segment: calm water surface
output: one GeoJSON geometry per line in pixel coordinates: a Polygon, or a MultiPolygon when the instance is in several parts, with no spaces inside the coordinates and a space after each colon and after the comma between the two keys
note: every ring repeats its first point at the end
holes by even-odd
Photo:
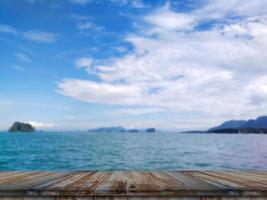
{"type": "Polygon", "coordinates": [[[208,169],[224,169],[228,170],[233,169],[267,169],[267,135],[253,135],[195,134],[161,133],[82,133],[77,133],[0,133],[0,169],[20,170],[39,169],[45,170],[58,169],[123,170],[129,169],[134,170],[169,170],[208,169]]]}

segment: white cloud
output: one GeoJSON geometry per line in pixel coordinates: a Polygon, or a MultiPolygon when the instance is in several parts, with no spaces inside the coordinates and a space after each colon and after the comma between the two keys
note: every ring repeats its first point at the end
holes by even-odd
{"type": "Polygon", "coordinates": [[[76,27],[81,30],[90,29],[94,28],[94,26],[91,22],[88,22],[80,24],[76,27]]]}
{"type": "Polygon", "coordinates": [[[133,8],[140,9],[148,7],[143,1],[144,0],[108,0],[104,1],[98,0],[100,1],[84,0],[70,0],[71,3],[78,5],[85,5],[89,3],[104,4],[111,3],[115,5],[122,6],[127,6],[133,8]]]}
{"type": "Polygon", "coordinates": [[[18,30],[12,26],[3,24],[0,24],[0,33],[7,33],[18,36],[22,37],[25,39],[31,40],[34,41],[49,43],[56,41],[56,34],[48,32],[40,31],[31,31],[33,30],[23,32],[23,31],[18,30]]]}
{"type": "Polygon", "coordinates": [[[70,16],[71,19],[79,21],[87,20],[93,18],[91,17],[86,15],[72,14],[70,16]]]}
{"type": "Polygon", "coordinates": [[[81,15],[74,14],[70,15],[70,18],[74,20],[76,23],[76,28],[83,33],[87,31],[100,31],[104,30],[104,27],[98,25],[92,22],[92,17],[84,15],[81,15]]]}
{"type": "Polygon", "coordinates": [[[153,25],[159,31],[163,29],[164,30],[188,30],[192,29],[195,24],[195,17],[189,14],[172,12],[169,7],[169,4],[166,4],[164,7],[149,15],[145,17],[145,20],[149,23],[153,25]]]}
{"type": "Polygon", "coordinates": [[[41,42],[47,43],[51,43],[55,41],[56,39],[56,35],[54,33],[39,31],[26,31],[28,32],[24,32],[24,38],[29,40],[41,42]]]}
{"type": "Polygon", "coordinates": [[[253,105],[257,105],[257,108],[261,110],[267,110],[267,103],[266,105],[267,99],[267,75],[261,77],[256,79],[249,84],[248,85],[246,88],[245,94],[246,94],[250,101],[249,103],[253,105]]]}
{"type": "Polygon", "coordinates": [[[82,57],[77,59],[76,58],[75,64],[77,68],[83,68],[87,70],[87,72],[92,72],[91,67],[92,69],[93,61],[91,58],[87,57],[82,57]]]}
{"type": "Polygon", "coordinates": [[[26,2],[33,5],[34,4],[38,2],[41,2],[43,0],[25,0],[26,2]]]}
{"type": "Polygon", "coordinates": [[[232,0],[225,2],[227,1],[221,0],[208,0],[207,4],[200,9],[194,12],[194,14],[203,19],[225,19],[228,17],[252,17],[250,16],[256,17],[265,16],[267,7],[266,1],[258,0],[252,0],[254,1],[246,0],[232,0]]]}
{"type": "Polygon", "coordinates": [[[86,0],[70,0],[71,3],[79,5],[85,5],[90,1],[86,0]]]}
{"type": "Polygon", "coordinates": [[[132,0],[129,2],[131,7],[141,9],[141,8],[145,8],[148,6],[141,0],[132,0]]]}
{"type": "Polygon", "coordinates": [[[0,32],[5,33],[7,33],[16,34],[17,32],[15,28],[9,25],[4,24],[0,24],[0,32]]]}
{"type": "Polygon", "coordinates": [[[112,3],[116,4],[120,6],[128,6],[134,8],[140,9],[142,8],[149,7],[142,1],[144,0],[108,0],[112,3]]]}
{"type": "Polygon", "coordinates": [[[104,30],[104,28],[100,26],[93,24],[95,23],[89,22],[82,22],[84,23],[80,23],[77,25],[77,29],[85,31],[83,30],[90,30],[99,31],[104,30]]]}
{"type": "Polygon", "coordinates": [[[32,125],[34,127],[38,129],[42,128],[45,129],[54,128],[55,126],[55,124],[51,123],[47,123],[35,121],[29,121],[28,123],[32,125]]]}
{"type": "Polygon", "coordinates": [[[115,111],[114,114],[121,115],[143,115],[148,114],[159,113],[163,111],[164,111],[164,109],[158,108],[137,108],[133,109],[120,109],[115,111]]]}
{"type": "Polygon", "coordinates": [[[103,83],[98,83],[91,81],[72,79],[66,79],[62,81],[61,81],[58,86],[61,93],[84,101],[104,103],[116,103],[120,102],[123,104],[130,104],[135,103],[140,96],[140,92],[138,87],[128,85],[124,85],[103,83]],[[128,96],[124,94],[131,94],[128,96]]]}
{"type": "Polygon", "coordinates": [[[100,78],[101,82],[97,82],[74,79],[66,79],[59,83],[59,91],[63,94],[84,101],[99,103],[142,106],[175,111],[175,112],[202,113],[207,116],[219,119],[233,117],[253,117],[266,113],[267,101],[266,85],[267,63],[267,15],[266,10],[267,2],[259,1],[241,1],[234,0],[229,3],[217,0],[189,13],[181,13],[173,11],[167,5],[147,15],[143,19],[145,26],[139,28],[137,33],[130,34],[124,39],[133,46],[133,51],[121,57],[104,60],[102,64],[89,69],[100,78]],[[195,28],[205,22],[217,19],[206,29],[195,28]],[[249,10],[246,3],[254,7],[254,11],[249,10]],[[232,20],[232,16],[237,17],[232,20]]]}
{"type": "Polygon", "coordinates": [[[17,53],[16,56],[19,61],[24,62],[31,62],[31,59],[28,57],[29,56],[23,53],[17,53]]]}

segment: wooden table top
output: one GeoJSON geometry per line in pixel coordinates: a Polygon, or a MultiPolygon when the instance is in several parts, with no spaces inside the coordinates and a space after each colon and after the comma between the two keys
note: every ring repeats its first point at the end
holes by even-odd
{"type": "Polygon", "coordinates": [[[160,171],[74,171],[0,171],[0,196],[75,196],[135,196],[267,196],[267,171],[234,172],[210,171],[176,171],[174,172],[160,171]]]}

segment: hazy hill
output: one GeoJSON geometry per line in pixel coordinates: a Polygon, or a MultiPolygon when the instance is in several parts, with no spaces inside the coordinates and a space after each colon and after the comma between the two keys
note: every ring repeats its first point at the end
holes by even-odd
{"type": "Polygon", "coordinates": [[[261,116],[254,120],[253,119],[249,120],[244,124],[243,124],[239,127],[246,128],[267,128],[267,116],[261,116]]]}
{"type": "Polygon", "coordinates": [[[121,127],[99,127],[101,128],[91,129],[90,128],[89,132],[125,132],[125,128],[121,127]]]}
{"type": "Polygon", "coordinates": [[[262,116],[255,119],[245,120],[233,120],[227,121],[216,127],[209,129],[208,132],[225,133],[267,133],[267,116],[262,116]]]}
{"type": "Polygon", "coordinates": [[[213,130],[224,129],[234,128],[238,128],[247,123],[247,121],[245,120],[231,120],[227,121],[216,127],[214,127],[210,129],[209,130],[209,131],[213,130]]]}

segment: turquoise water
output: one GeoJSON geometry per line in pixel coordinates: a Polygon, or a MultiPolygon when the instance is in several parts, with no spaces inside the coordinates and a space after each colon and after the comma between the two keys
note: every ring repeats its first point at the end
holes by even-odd
{"type": "Polygon", "coordinates": [[[74,133],[45,133],[44,132],[35,134],[29,133],[0,133],[0,169],[19,170],[41,169],[44,170],[60,169],[99,170],[160,170],[217,169],[267,169],[267,135],[235,135],[203,134],[154,133],[84,133],[80,132],[74,133]]]}

